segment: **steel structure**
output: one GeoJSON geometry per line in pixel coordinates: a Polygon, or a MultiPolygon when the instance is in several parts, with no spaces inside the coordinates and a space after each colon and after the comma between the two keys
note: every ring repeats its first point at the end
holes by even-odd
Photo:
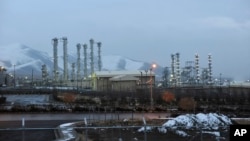
{"type": "Polygon", "coordinates": [[[64,37],[62,38],[63,44],[63,60],[64,62],[63,63],[64,65],[63,78],[65,82],[68,80],[68,61],[67,46],[67,42],[68,42],[66,37],[64,37]]]}
{"type": "Polygon", "coordinates": [[[80,53],[81,45],[79,42],[76,46],[77,48],[77,79],[80,79],[81,77],[80,73],[81,67],[81,59],[80,55],[81,57],[80,53]]]}
{"type": "Polygon", "coordinates": [[[196,76],[196,83],[200,84],[199,83],[200,79],[199,64],[199,55],[197,54],[195,54],[195,62],[196,76]]]}
{"type": "Polygon", "coordinates": [[[55,83],[56,82],[58,82],[58,73],[59,75],[58,68],[58,48],[57,50],[58,44],[58,38],[54,38],[52,39],[53,43],[53,55],[54,67],[53,74],[55,83]]]}
{"type": "Polygon", "coordinates": [[[90,67],[91,71],[90,69],[91,73],[91,77],[94,72],[94,46],[93,48],[94,44],[94,40],[92,39],[90,39],[90,67]]]}
{"type": "Polygon", "coordinates": [[[87,72],[88,74],[87,69],[87,44],[84,44],[83,47],[84,51],[83,49],[84,53],[83,51],[84,57],[84,69],[83,70],[84,74],[83,75],[86,80],[88,75],[87,72]]]}
{"type": "Polygon", "coordinates": [[[99,42],[97,43],[98,51],[98,71],[101,71],[102,67],[101,54],[101,42],[99,42]]]}
{"type": "Polygon", "coordinates": [[[212,81],[212,55],[210,54],[208,54],[208,83],[210,84],[214,83],[212,81]]]}
{"type": "Polygon", "coordinates": [[[175,66],[176,64],[175,68],[176,67],[175,71],[176,69],[176,74],[175,72],[176,76],[176,82],[177,86],[180,86],[181,84],[181,79],[180,75],[181,77],[180,72],[180,54],[178,53],[176,53],[176,59],[175,66]]]}
{"type": "MultiPolygon", "coordinates": [[[[72,67],[71,80],[74,81],[75,81],[75,63],[72,63],[71,67],[72,67]]],[[[78,78],[77,77],[77,79],[78,79],[78,78]]]]}
{"type": "Polygon", "coordinates": [[[176,84],[175,71],[175,55],[173,54],[171,54],[171,61],[172,59],[171,64],[171,80],[170,80],[172,85],[176,84]]]}

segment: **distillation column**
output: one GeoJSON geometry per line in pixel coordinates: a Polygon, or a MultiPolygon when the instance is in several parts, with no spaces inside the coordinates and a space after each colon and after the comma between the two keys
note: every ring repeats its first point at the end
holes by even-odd
{"type": "Polygon", "coordinates": [[[94,44],[94,40],[92,39],[90,39],[90,65],[91,69],[90,67],[91,71],[91,77],[94,72],[94,50],[93,46],[94,44]]]}
{"type": "Polygon", "coordinates": [[[54,61],[53,59],[54,63],[54,71],[53,69],[54,81],[57,82],[58,82],[58,72],[59,74],[58,69],[58,57],[57,53],[58,53],[57,49],[58,43],[58,39],[56,38],[54,38],[52,39],[53,43],[53,57],[54,61]]]}
{"type": "Polygon", "coordinates": [[[64,68],[63,76],[65,83],[68,79],[68,62],[67,47],[67,38],[65,37],[62,38],[63,42],[63,54],[64,68]]]}
{"type": "Polygon", "coordinates": [[[80,54],[81,44],[79,43],[75,46],[77,46],[77,81],[81,78],[80,73],[81,67],[80,63],[81,65],[80,60],[81,62],[80,54]]]}
{"type": "Polygon", "coordinates": [[[212,85],[212,56],[210,53],[208,56],[208,77],[209,81],[208,79],[210,85],[211,83],[212,85]]]}
{"type": "Polygon", "coordinates": [[[172,59],[171,64],[171,83],[172,85],[176,83],[175,74],[175,55],[173,54],[171,54],[171,61],[172,59]]]}
{"type": "Polygon", "coordinates": [[[199,65],[199,55],[197,54],[195,54],[195,63],[196,75],[196,79],[198,85],[199,83],[200,78],[199,65]]]}
{"type": "Polygon", "coordinates": [[[99,42],[97,43],[98,49],[98,71],[101,71],[102,67],[101,54],[101,42],[99,42]]]}
{"type": "Polygon", "coordinates": [[[85,44],[83,45],[84,51],[83,49],[84,53],[83,51],[84,57],[84,71],[83,69],[84,74],[82,75],[84,75],[84,79],[87,79],[88,75],[87,77],[87,44],[85,44]]]}
{"type": "Polygon", "coordinates": [[[74,83],[75,79],[75,63],[72,63],[71,67],[72,67],[71,79],[72,79],[74,83]]]}
{"type": "Polygon", "coordinates": [[[176,53],[176,82],[179,87],[181,82],[179,81],[181,81],[180,78],[180,61],[179,57],[180,59],[180,54],[178,53],[176,53]]]}

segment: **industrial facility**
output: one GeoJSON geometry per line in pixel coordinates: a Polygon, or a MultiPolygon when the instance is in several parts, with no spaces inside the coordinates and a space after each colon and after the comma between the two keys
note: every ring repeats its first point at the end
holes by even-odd
{"type": "MultiPolygon", "coordinates": [[[[124,70],[120,71],[112,70],[108,72],[102,69],[102,54],[101,56],[102,43],[93,39],[89,39],[88,43],[77,43],[74,48],[76,51],[75,58],[69,58],[68,51],[68,38],[64,37],[58,38],[56,37],[52,39],[53,55],[52,59],[53,69],[48,68],[47,64],[41,65],[41,78],[37,79],[33,79],[33,69],[31,78],[20,78],[15,75],[15,64],[14,67],[13,75],[7,74],[5,69],[1,69],[0,78],[0,85],[14,86],[22,86],[31,87],[35,86],[54,87],[65,87],[75,89],[89,89],[97,91],[126,91],[129,89],[133,91],[139,88],[143,88],[143,82],[147,80],[151,80],[149,73],[150,67],[143,70],[124,70]],[[60,49],[61,49],[63,54],[59,55],[60,49]]],[[[222,85],[226,79],[217,76],[213,77],[212,59],[212,55],[208,54],[206,58],[207,62],[207,66],[201,66],[200,59],[201,57],[198,53],[194,54],[194,58],[182,64],[181,58],[181,54],[177,52],[170,55],[171,64],[163,70],[162,69],[159,76],[159,70],[156,76],[153,70],[151,73],[153,78],[153,86],[166,87],[212,86],[218,85],[222,85]]],[[[229,84],[231,82],[227,79],[229,84]]]]}
{"type": "MultiPolygon", "coordinates": [[[[52,39],[53,49],[53,61],[54,65],[53,72],[53,77],[52,82],[54,86],[67,86],[85,88],[90,88],[93,86],[92,77],[95,71],[95,62],[98,62],[97,67],[98,65],[98,71],[101,71],[102,67],[101,54],[101,42],[96,42],[92,39],[89,40],[90,46],[90,50],[89,54],[87,48],[88,50],[87,44],[79,44],[81,43],[76,44],[77,56],[77,60],[71,64],[71,77],[69,77],[68,59],[68,55],[67,51],[68,49],[67,45],[68,41],[66,36],[61,38],[54,38],[52,39]],[[59,40],[63,42],[63,70],[62,74],[59,73],[61,73],[58,66],[58,42],[59,40]],[[97,45],[97,55],[98,60],[97,61],[93,60],[95,59],[94,52],[94,46],[97,45]],[[83,48],[83,55],[82,55],[81,50],[82,46],[83,48]],[[83,61],[82,61],[81,57],[81,56],[83,56],[83,61]],[[75,67],[76,69],[76,75],[75,72],[75,67]],[[83,67],[80,65],[83,64],[83,67]],[[61,76],[63,77],[58,77],[61,76]]],[[[42,68],[42,74],[43,80],[47,80],[47,76],[48,72],[46,72],[46,66],[45,64],[42,68]]]]}
{"type": "Polygon", "coordinates": [[[171,67],[166,67],[163,73],[163,77],[165,86],[170,87],[175,87],[192,86],[211,85],[213,85],[215,83],[213,79],[212,72],[212,55],[210,54],[208,54],[208,59],[207,57],[208,62],[207,66],[203,68],[200,68],[200,58],[199,54],[195,54],[194,56],[194,60],[192,61],[186,61],[185,66],[181,68],[180,63],[180,53],[175,53],[177,54],[171,54],[171,67]]]}
{"type": "MultiPolygon", "coordinates": [[[[79,89],[91,89],[97,91],[134,91],[138,88],[145,87],[149,88],[149,84],[155,84],[155,75],[151,69],[149,74],[147,74],[148,70],[146,71],[142,70],[126,71],[103,71],[102,68],[101,52],[101,48],[102,42],[95,42],[93,38],[89,40],[89,53],[88,50],[87,44],[79,44],[81,43],[76,44],[77,56],[76,64],[75,62],[71,64],[71,78],[69,78],[68,72],[67,41],[67,37],[61,38],[52,38],[53,50],[53,64],[54,62],[52,85],[55,86],[65,86],[74,88],[79,89]],[[58,65],[58,40],[61,40],[63,43],[63,66],[64,64],[63,70],[61,75],[58,65]],[[97,55],[95,55],[94,50],[95,47],[97,47],[97,55]],[[83,46],[83,51],[81,54],[81,49],[83,46]],[[152,81],[152,83],[146,82],[148,81],[152,81]],[[97,62],[97,65],[94,63],[97,62]],[[83,64],[83,66],[80,65],[83,64]]],[[[42,65],[42,79],[44,83],[48,78],[46,65],[42,65]]]]}

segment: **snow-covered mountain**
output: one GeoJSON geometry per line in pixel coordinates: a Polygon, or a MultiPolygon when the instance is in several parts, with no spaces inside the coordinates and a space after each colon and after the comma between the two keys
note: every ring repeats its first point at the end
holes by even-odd
{"type": "Polygon", "coordinates": [[[9,73],[13,73],[13,72],[15,68],[16,74],[28,75],[32,73],[32,69],[35,72],[41,72],[41,66],[44,64],[46,64],[50,69],[53,65],[53,61],[52,63],[51,57],[49,57],[48,53],[39,51],[31,48],[27,46],[20,44],[10,44],[12,45],[2,46],[0,48],[0,66],[2,66],[6,68],[9,73]]]}
{"type": "MultiPolygon", "coordinates": [[[[16,74],[21,75],[31,75],[33,69],[34,75],[40,76],[41,74],[41,68],[43,64],[46,64],[49,74],[52,75],[53,67],[53,56],[46,52],[39,51],[25,45],[19,44],[12,44],[10,45],[4,46],[0,46],[0,66],[4,66],[7,70],[9,73],[13,73],[15,68],[15,70],[16,74]]],[[[104,55],[106,56],[102,56],[102,69],[105,70],[145,70],[149,68],[150,68],[150,63],[139,61],[138,61],[121,56],[117,55],[104,55]]],[[[68,54],[68,69],[71,70],[71,67],[72,63],[76,63],[77,59],[76,50],[75,52],[68,54]]],[[[63,69],[63,56],[59,54],[58,55],[58,61],[59,71],[63,72],[62,71],[63,69]]],[[[161,72],[162,68],[161,66],[160,67],[159,65],[155,71],[157,75],[157,72],[161,72]]],[[[95,59],[95,67],[97,70],[97,56],[95,59]]],[[[82,62],[81,66],[81,70],[83,70],[83,61],[80,62],[82,62]]],[[[81,59],[83,60],[83,55],[81,55],[81,59]]],[[[88,63],[88,68],[90,68],[89,65],[88,63]]],[[[88,62],[89,64],[89,59],[88,62]]],[[[160,73],[158,74],[161,75],[160,73]]]]}

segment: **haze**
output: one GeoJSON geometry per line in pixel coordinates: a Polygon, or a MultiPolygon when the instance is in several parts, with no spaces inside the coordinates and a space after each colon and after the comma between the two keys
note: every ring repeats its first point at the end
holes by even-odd
{"type": "Polygon", "coordinates": [[[52,54],[52,48],[51,39],[55,37],[60,38],[64,36],[68,38],[68,44],[69,52],[76,52],[76,43],[89,44],[89,39],[92,38],[96,41],[102,41],[102,54],[106,55],[115,54],[125,56],[137,60],[149,62],[155,62],[163,66],[171,66],[171,54],[180,52],[181,66],[184,67],[186,61],[194,60],[194,56],[197,52],[200,56],[201,68],[207,67],[207,55],[212,53],[213,65],[213,75],[218,77],[220,73],[225,77],[231,77],[235,79],[244,80],[250,79],[250,0],[211,0],[207,1],[197,0],[135,0],[76,0],[72,1],[68,0],[0,0],[0,45],[2,46],[14,43],[21,43],[36,49],[48,52],[52,54]]]}

